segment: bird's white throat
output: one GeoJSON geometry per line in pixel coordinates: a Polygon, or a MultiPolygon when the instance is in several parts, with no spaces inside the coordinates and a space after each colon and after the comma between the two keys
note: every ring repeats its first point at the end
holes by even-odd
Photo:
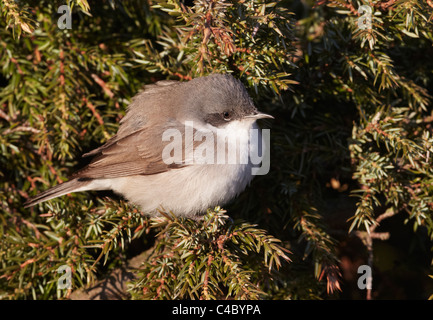
{"type": "Polygon", "coordinates": [[[266,174],[269,170],[269,150],[270,136],[269,129],[260,129],[255,122],[248,119],[244,119],[230,122],[219,128],[213,126],[209,124],[201,125],[192,121],[185,121],[185,126],[183,133],[177,129],[166,129],[162,135],[162,141],[165,145],[162,155],[163,162],[169,165],[173,164],[184,165],[189,165],[200,164],[213,165],[217,164],[250,165],[252,170],[251,175],[258,175],[266,174]]]}

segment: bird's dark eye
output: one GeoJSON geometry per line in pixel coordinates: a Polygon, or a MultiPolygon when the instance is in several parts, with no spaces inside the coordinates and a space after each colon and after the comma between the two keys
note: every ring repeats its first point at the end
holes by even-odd
{"type": "Polygon", "coordinates": [[[225,113],[224,111],[222,115],[224,119],[224,120],[229,121],[231,118],[231,113],[227,111],[225,111],[225,113]]]}

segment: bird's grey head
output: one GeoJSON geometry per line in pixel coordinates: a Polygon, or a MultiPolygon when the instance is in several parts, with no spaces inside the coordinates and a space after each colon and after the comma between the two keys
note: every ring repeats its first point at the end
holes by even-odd
{"type": "Polygon", "coordinates": [[[188,91],[189,97],[187,110],[185,114],[185,120],[193,119],[202,121],[215,127],[222,127],[234,120],[245,120],[250,119],[251,123],[260,118],[273,118],[270,116],[259,112],[254,105],[254,104],[243,84],[232,76],[225,74],[213,74],[208,76],[194,79],[188,82],[188,91]]]}

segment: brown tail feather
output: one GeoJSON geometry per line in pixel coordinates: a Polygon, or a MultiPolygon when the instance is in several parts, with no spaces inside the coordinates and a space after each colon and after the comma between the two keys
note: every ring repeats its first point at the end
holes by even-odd
{"type": "Polygon", "coordinates": [[[26,207],[30,207],[42,202],[73,192],[84,191],[86,190],[85,186],[89,184],[90,180],[81,181],[77,179],[72,180],[68,181],[55,186],[26,201],[24,205],[26,207]]]}

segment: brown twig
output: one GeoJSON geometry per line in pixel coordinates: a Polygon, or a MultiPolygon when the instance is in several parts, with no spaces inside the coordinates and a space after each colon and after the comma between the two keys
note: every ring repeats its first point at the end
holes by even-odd
{"type": "Polygon", "coordinates": [[[25,126],[27,125],[23,125],[11,129],[7,129],[3,131],[4,136],[5,135],[16,132],[28,132],[37,133],[41,132],[41,130],[31,127],[25,126]]]}
{"type": "MultiPolygon", "coordinates": [[[[377,217],[375,224],[371,225],[367,231],[358,231],[353,233],[358,236],[365,245],[367,249],[368,255],[367,263],[371,271],[373,266],[373,239],[384,240],[388,240],[390,236],[389,232],[375,232],[376,228],[379,226],[382,221],[395,215],[397,212],[392,209],[388,209],[382,214],[377,217]]],[[[366,300],[372,300],[372,287],[367,287],[366,300]]],[[[372,285],[372,278],[370,282],[372,285]]]]}

